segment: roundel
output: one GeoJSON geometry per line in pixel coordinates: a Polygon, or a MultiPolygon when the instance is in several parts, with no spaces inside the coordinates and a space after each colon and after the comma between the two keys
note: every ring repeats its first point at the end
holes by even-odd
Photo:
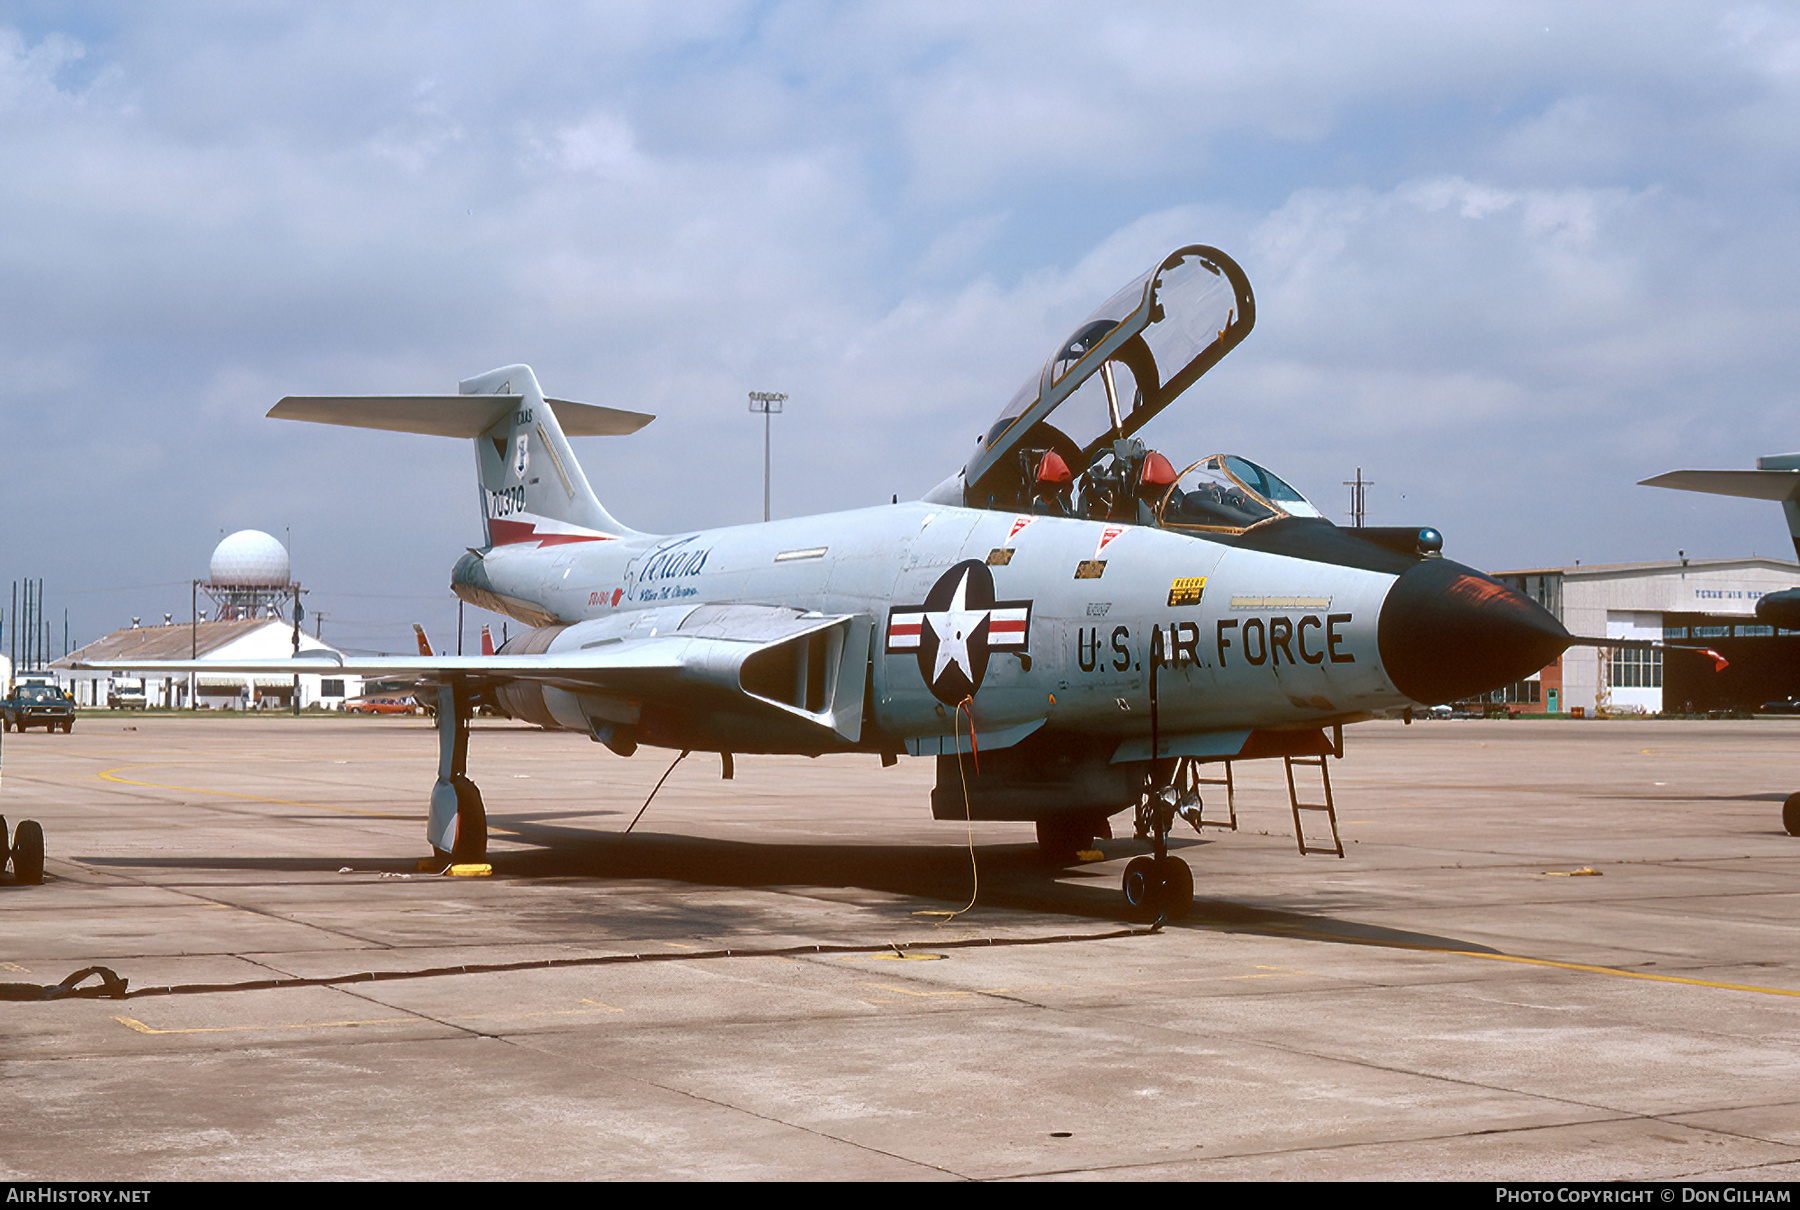
{"type": "Polygon", "coordinates": [[[1031,600],[998,601],[991,569],[981,560],[965,560],[940,575],[922,603],[890,609],[885,649],[888,654],[914,652],[923,681],[939,701],[952,706],[974,695],[982,685],[992,652],[1025,652],[1028,647],[1031,600]]]}

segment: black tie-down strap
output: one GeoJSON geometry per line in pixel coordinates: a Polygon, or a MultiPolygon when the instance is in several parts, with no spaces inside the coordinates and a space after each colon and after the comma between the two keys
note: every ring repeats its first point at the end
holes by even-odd
{"type": "Polygon", "coordinates": [[[92,966],[73,973],[58,984],[42,985],[23,983],[0,983],[0,1000],[24,1001],[75,998],[103,998],[126,999],[128,980],[119,976],[108,967],[92,966]],[[90,976],[98,976],[101,982],[97,985],[85,987],[78,986],[90,976]]]}

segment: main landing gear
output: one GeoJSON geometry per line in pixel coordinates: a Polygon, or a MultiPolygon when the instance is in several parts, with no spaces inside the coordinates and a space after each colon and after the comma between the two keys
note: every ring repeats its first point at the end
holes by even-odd
{"type": "Polygon", "coordinates": [[[1789,796],[1784,802],[1782,814],[1784,828],[1789,835],[1800,837],[1800,793],[1796,793],[1789,796]]]}
{"type": "Polygon", "coordinates": [[[16,883],[23,885],[40,885],[43,880],[45,857],[45,845],[42,827],[36,820],[22,820],[9,840],[5,818],[0,816],[0,868],[10,861],[16,883]]]}
{"type": "Polygon", "coordinates": [[[426,835],[439,866],[484,862],[487,850],[487,823],[484,805],[478,788],[466,775],[470,717],[473,712],[465,692],[452,683],[438,687],[437,726],[440,732],[438,777],[431,794],[426,835]]]}
{"type": "Polygon", "coordinates": [[[1046,864],[1057,866],[1070,866],[1079,861],[1081,852],[1089,850],[1097,838],[1111,839],[1111,828],[1105,816],[1042,818],[1035,823],[1040,856],[1046,864]]]}
{"type": "Polygon", "coordinates": [[[1151,842],[1153,854],[1136,857],[1128,863],[1122,879],[1122,888],[1130,916],[1137,920],[1174,921],[1184,919],[1192,908],[1193,880],[1191,869],[1183,860],[1168,853],[1166,841],[1181,798],[1175,786],[1166,785],[1148,791],[1137,806],[1136,835],[1151,842]]]}

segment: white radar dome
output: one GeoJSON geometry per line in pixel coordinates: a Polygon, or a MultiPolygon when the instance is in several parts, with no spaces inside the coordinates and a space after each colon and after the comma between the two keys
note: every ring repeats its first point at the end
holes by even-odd
{"type": "Polygon", "coordinates": [[[254,530],[244,530],[232,534],[221,541],[212,554],[210,564],[211,583],[220,586],[245,587],[261,587],[287,585],[290,579],[289,555],[286,549],[277,539],[266,533],[254,530]]]}

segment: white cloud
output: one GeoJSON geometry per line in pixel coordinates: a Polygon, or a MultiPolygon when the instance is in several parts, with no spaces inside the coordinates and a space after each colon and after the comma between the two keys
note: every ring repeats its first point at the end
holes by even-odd
{"type": "MultiPolygon", "coordinates": [[[[283,392],[438,390],[491,365],[530,360],[551,392],[664,413],[638,438],[583,443],[621,517],[678,528],[758,515],[761,428],[743,409],[746,389],[788,390],[794,399],[775,427],[780,511],[834,508],[924,489],[962,461],[970,440],[1077,319],[1163,252],[1194,239],[1219,245],[1247,266],[1259,298],[1258,331],[1151,434],[1176,453],[1235,447],[1319,492],[1363,465],[1480,561],[1521,562],[1579,515],[1590,559],[1646,554],[1662,515],[1628,486],[1672,458],[1733,464],[1793,443],[1800,239],[1792,209],[1800,134],[1800,26],[1784,8],[1603,7],[1443,5],[1422,9],[1149,5],[1104,15],[1079,5],[726,6],[695,7],[104,10],[105,29],[0,30],[0,343],[11,383],[0,396],[0,444],[38,449],[92,486],[68,512],[21,525],[0,572],[73,582],[107,573],[65,552],[92,548],[123,506],[165,541],[117,558],[193,563],[187,548],[262,500],[306,531],[314,579],[434,590],[473,526],[465,450],[273,426],[259,416],[283,392]],[[386,474],[405,539],[368,517],[362,487],[386,474]]],[[[1730,553],[1733,532],[1683,536],[1686,547],[1730,553]]]]}

